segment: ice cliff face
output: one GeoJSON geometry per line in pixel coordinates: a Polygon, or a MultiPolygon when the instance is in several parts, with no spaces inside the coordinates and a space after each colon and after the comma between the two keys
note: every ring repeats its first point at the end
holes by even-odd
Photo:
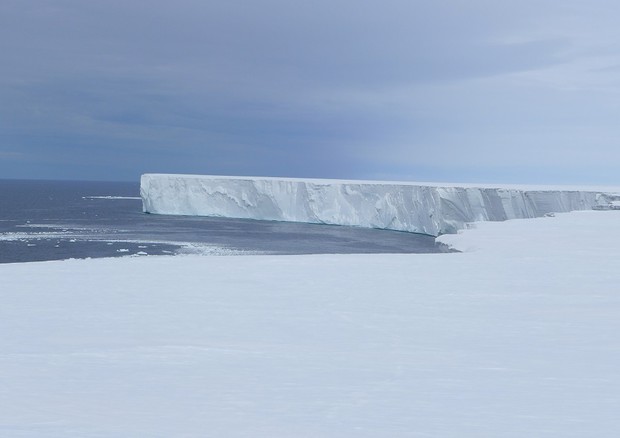
{"type": "Polygon", "coordinates": [[[331,224],[387,229],[436,235],[453,232],[464,227],[465,223],[477,221],[499,221],[509,219],[538,217],[550,213],[589,209],[613,204],[614,197],[600,192],[549,190],[522,190],[507,188],[447,187],[401,183],[381,183],[357,181],[342,181],[179,175],[146,174],[141,177],[141,194],[145,213],[211,216],[331,224]]]}

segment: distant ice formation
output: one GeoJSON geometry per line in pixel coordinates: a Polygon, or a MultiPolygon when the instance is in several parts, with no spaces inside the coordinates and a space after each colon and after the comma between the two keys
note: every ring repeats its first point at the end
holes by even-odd
{"type": "Polygon", "coordinates": [[[141,194],[144,212],[157,214],[209,216],[329,224],[385,229],[437,235],[455,232],[469,222],[482,221],[500,221],[510,219],[539,217],[552,213],[578,210],[615,208],[620,196],[598,191],[566,190],[554,188],[532,188],[461,186],[361,181],[184,175],[146,174],[141,177],[141,194]]]}

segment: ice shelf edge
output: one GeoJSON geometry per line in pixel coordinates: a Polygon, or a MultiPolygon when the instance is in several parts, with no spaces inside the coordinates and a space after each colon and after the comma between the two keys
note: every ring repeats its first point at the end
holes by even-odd
{"type": "Polygon", "coordinates": [[[548,214],[580,210],[615,208],[620,196],[611,192],[546,189],[525,190],[514,188],[438,185],[407,183],[244,177],[232,177],[162,174],[144,174],[141,178],[141,193],[144,213],[160,214],[209,216],[342,225],[386,229],[437,235],[456,232],[470,222],[540,217],[548,214]]]}

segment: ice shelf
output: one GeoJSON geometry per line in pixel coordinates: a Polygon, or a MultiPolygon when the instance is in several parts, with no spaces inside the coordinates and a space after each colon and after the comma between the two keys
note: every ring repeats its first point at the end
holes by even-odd
{"type": "Polygon", "coordinates": [[[282,178],[206,176],[192,175],[146,174],[141,177],[141,194],[144,212],[156,214],[209,216],[342,225],[395,230],[436,235],[455,232],[469,222],[482,221],[500,221],[509,219],[541,217],[548,214],[578,210],[612,208],[620,197],[604,191],[548,188],[522,188],[510,187],[437,185],[431,184],[282,178]]]}

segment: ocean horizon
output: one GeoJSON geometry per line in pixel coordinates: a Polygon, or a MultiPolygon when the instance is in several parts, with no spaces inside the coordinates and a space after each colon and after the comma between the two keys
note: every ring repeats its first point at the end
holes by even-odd
{"type": "Polygon", "coordinates": [[[26,262],[64,259],[159,255],[203,254],[208,255],[255,254],[411,253],[444,252],[431,236],[383,230],[326,225],[223,218],[153,215],[143,213],[138,182],[0,179],[0,263],[26,262]]]}

